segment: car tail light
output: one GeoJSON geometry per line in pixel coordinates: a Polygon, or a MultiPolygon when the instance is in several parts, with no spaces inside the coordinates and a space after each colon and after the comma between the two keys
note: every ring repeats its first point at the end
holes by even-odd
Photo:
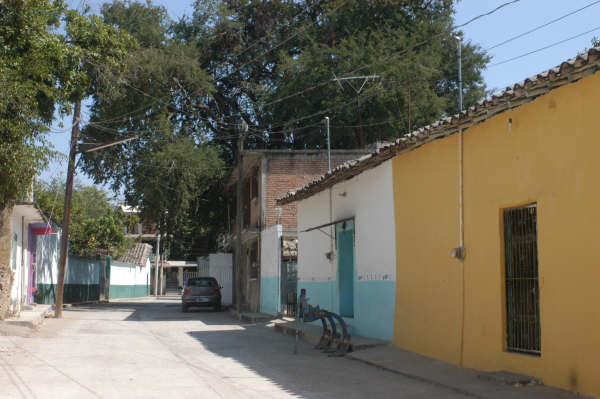
{"type": "Polygon", "coordinates": [[[190,294],[190,292],[191,292],[189,288],[185,288],[184,293],[185,294],[190,294]]]}
{"type": "Polygon", "coordinates": [[[220,291],[219,289],[215,289],[213,292],[214,295],[220,295],[220,291]]]}

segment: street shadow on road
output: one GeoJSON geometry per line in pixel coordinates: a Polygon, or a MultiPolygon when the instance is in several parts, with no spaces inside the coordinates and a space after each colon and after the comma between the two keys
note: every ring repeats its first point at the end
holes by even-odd
{"type": "Polygon", "coordinates": [[[107,312],[124,313],[124,321],[148,322],[159,321],[199,321],[208,325],[233,325],[238,323],[230,317],[226,309],[219,311],[215,311],[209,308],[190,308],[187,313],[182,312],[179,298],[163,299],[157,302],[123,301],[119,301],[86,305],[73,306],[67,309],[68,312],[94,312],[103,313],[107,312]]]}
{"type": "Polygon", "coordinates": [[[241,384],[255,384],[258,376],[269,381],[261,384],[265,390],[265,397],[280,397],[273,391],[282,390],[293,397],[314,398],[334,397],[353,398],[376,397],[388,397],[394,390],[389,388],[403,383],[393,374],[340,357],[330,357],[301,339],[297,345],[297,354],[294,354],[294,338],[288,335],[279,334],[261,324],[246,326],[243,330],[193,331],[186,333],[197,341],[201,347],[217,356],[216,366],[220,361],[233,360],[242,366],[227,372],[241,384]]]}

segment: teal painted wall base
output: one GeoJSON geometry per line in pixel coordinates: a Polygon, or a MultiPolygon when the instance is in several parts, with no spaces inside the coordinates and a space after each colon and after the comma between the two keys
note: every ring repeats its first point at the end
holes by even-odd
{"type": "Polygon", "coordinates": [[[395,281],[360,281],[355,284],[355,326],[357,333],[362,336],[371,337],[388,341],[392,341],[393,335],[394,318],[396,287],[395,281]]]}
{"type": "MultiPolygon", "coordinates": [[[[396,285],[394,281],[354,281],[354,318],[344,318],[350,327],[350,332],[357,335],[389,341],[393,339],[394,310],[395,306],[395,291],[396,285]]],[[[309,304],[314,306],[318,305],[322,308],[339,314],[339,294],[337,281],[318,282],[298,281],[299,293],[302,288],[306,289],[309,304]]]]}
{"type": "MultiPolygon", "coordinates": [[[[77,303],[91,301],[99,300],[99,284],[65,284],[64,289],[64,303],[77,303]]],[[[37,284],[37,291],[34,297],[36,302],[40,304],[54,304],[55,299],[56,285],[54,284],[37,284]]]]}
{"type": "Polygon", "coordinates": [[[261,296],[261,307],[260,311],[267,314],[274,315],[279,314],[280,310],[280,299],[279,295],[280,289],[280,279],[277,277],[261,277],[261,284],[260,288],[261,296]]]}
{"type": "Polygon", "coordinates": [[[110,285],[109,290],[109,299],[124,298],[131,298],[149,296],[149,285],[110,285]]]}

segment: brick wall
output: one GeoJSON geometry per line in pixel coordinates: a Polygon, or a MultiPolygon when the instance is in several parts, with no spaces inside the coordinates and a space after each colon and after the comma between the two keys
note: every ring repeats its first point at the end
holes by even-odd
{"type": "MultiPolygon", "coordinates": [[[[268,161],[267,172],[265,227],[271,226],[275,224],[277,219],[277,209],[276,199],[280,197],[291,190],[299,188],[327,172],[328,165],[326,156],[326,152],[321,155],[295,155],[270,157],[268,161]]],[[[297,208],[296,203],[291,203],[283,206],[280,221],[284,229],[297,229],[297,208]]],[[[347,154],[339,155],[332,156],[332,169],[348,160],[358,158],[360,154],[351,155],[347,154]]]]}

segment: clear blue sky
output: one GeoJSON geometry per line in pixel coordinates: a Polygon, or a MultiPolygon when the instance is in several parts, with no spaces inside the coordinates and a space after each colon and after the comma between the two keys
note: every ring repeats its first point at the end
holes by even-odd
{"type": "MultiPolygon", "coordinates": [[[[549,26],[489,51],[493,57],[491,65],[599,27],[599,29],[572,40],[537,53],[502,65],[489,67],[484,73],[485,82],[490,89],[499,90],[557,65],[563,61],[575,56],[586,47],[590,47],[591,38],[600,35],[600,2],[549,26]]],[[[494,14],[482,18],[463,28],[466,40],[480,45],[485,49],[512,37],[594,2],[593,0],[573,0],[569,1],[549,0],[521,0],[503,8],[494,14]]],[[[508,0],[460,0],[457,6],[456,23],[461,24],[480,14],[490,11],[508,0]]],[[[191,14],[192,0],[154,0],[154,4],[161,4],[166,7],[172,19],[177,19],[186,13],[191,14]]],[[[49,138],[57,150],[67,154],[70,131],[59,133],[52,133],[49,138]]],[[[52,162],[42,174],[42,179],[47,179],[53,176],[63,175],[66,168],[66,162],[52,162]]],[[[85,2],[96,12],[102,0],[69,0],[73,7],[81,6],[85,2]]],[[[81,181],[91,183],[84,175],[78,175],[81,181]]],[[[65,127],[70,127],[70,119],[65,122],[65,127]]],[[[55,125],[54,130],[60,129],[55,125]]]]}

